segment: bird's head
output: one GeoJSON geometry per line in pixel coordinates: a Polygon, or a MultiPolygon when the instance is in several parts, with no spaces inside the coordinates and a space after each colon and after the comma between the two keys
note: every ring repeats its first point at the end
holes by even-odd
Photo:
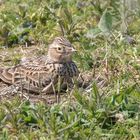
{"type": "Polygon", "coordinates": [[[62,37],[56,37],[53,42],[49,45],[48,54],[49,58],[54,61],[57,62],[67,62],[71,61],[72,55],[75,51],[76,53],[76,51],[72,45],[66,38],[62,37]]]}

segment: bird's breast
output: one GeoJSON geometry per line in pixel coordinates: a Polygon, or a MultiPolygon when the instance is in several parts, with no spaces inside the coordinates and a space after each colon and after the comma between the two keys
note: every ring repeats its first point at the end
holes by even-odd
{"type": "Polygon", "coordinates": [[[74,62],[68,62],[70,63],[56,64],[55,65],[55,66],[57,70],[59,76],[66,77],[73,77],[78,76],[79,72],[77,67],[74,62]]]}

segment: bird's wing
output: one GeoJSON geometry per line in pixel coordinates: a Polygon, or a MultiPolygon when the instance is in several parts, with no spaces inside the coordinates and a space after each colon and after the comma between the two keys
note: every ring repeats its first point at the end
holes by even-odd
{"type": "Polygon", "coordinates": [[[3,69],[0,72],[0,79],[6,83],[10,84],[14,84],[23,86],[24,89],[29,89],[27,90],[33,89],[32,91],[40,89],[39,90],[45,89],[44,88],[49,85],[52,81],[52,79],[54,83],[56,83],[57,75],[57,74],[54,70],[54,64],[49,64],[47,65],[19,65],[11,68],[3,69]]]}
{"type": "Polygon", "coordinates": [[[33,66],[38,65],[44,65],[48,60],[48,56],[41,56],[43,57],[39,57],[25,58],[25,57],[21,59],[21,60],[20,64],[23,65],[35,65],[33,66]]]}

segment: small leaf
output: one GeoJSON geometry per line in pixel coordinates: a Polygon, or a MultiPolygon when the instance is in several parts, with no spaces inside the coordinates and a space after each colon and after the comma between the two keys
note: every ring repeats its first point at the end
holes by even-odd
{"type": "Polygon", "coordinates": [[[112,28],[112,18],[111,14],[106,10],[108,9],[106,9],[103,14],[98,24],[99,29],[103,32],[106,33],[110,32],[112,28]]]}

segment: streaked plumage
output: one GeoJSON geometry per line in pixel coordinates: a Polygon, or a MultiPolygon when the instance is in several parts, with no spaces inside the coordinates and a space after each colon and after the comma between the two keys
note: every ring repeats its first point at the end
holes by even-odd
{"type": "Polygon", "coordinates": [[[79,72],[76,65],[72,60],[72,55],[75,50],[69,41],[63,37],[56,37],[53,42],[49,45],[48,54],[47,56],[43,56],[39,58],[33,59],[28,59],[23,61],[18,65],[11,68],[4,69],[0,69],[0,79],[6,83],[9,84],[17,85],[23,89],[26,89],[33,92],[40,92],[49,93],[54,92],[54,89],[57,90],[55,87],[57,87],[59,81],[61,85],[65,82],[69,82],[73,79],[71,78],[78,76],[79,72]]]}

